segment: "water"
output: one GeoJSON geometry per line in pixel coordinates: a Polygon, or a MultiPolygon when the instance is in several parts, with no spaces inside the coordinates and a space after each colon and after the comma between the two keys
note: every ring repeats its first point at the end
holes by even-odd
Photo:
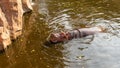
{"type": "Polygon", "coordinates": [[[6,49],[5,52],[0,54],[0,60],[1,60],[0,64],[0,68],[23,68],[21,67],[28,68],[119,68],[120,66],[120,52],[119,54],[120,48],[120,23],[120,4],[119,6],[120,1],[118,0],[90,0],[92,1],[84,0],[35,0],[35,2],[33,6],[34,7],[34,11],[26,14],[24,16],[24,26],[23,35],[19,37],[16,41],[13,41],[13,44],[6,49]],[[62,31],[71,30],[77,28],[90,27],[96,26],[100,25],[106,28],[106,31],[103,33],[96,34],[92,36],[88,36],[84,38],[78,39],[74,39],[68,42],[52,45],[54,44],[47,44],[46,41],[47,38],[51,32],[55,32],[62,31]]]}

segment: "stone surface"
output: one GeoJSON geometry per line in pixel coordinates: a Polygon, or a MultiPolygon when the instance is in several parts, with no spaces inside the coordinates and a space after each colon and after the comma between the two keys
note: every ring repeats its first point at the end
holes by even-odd
{"type": "Polygon", "coordinates": [[[31,1],[32,0],[22,0],[23,10],[24,12],[28,12],[28,11],[32,10],[31,1]]]}
{"type": "Polygon", "coordinates": [[[11,40],[15,39],[19,36],[21,35],[22,31],[23,20],[22,19],[23,13],[29,11],[27,10],[32,10],[32,8],[30,4],[29,0],[1,0],[0,3],[0,50],[7,47],[10,43],[11,45],[11,40]]]}

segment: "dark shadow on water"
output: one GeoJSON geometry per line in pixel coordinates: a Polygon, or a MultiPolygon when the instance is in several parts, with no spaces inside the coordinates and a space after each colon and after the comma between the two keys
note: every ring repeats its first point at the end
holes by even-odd
{"type": "Polygon", "coordinates": [[[0,50],[0,55],[3,55],[5,51],[6,50],[0,50]]]}
{"type": "Polygon", "coordinates": [[[50,47],[56,46],[64,44],[63,42],[55,43],[49,41],[45,41],[44,44],[45,46],[50,47]]]}

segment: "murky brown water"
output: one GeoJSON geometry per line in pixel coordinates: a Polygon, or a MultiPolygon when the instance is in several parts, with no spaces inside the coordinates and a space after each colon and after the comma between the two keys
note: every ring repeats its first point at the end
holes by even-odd
{"type": "Polygon", "coordinates": [[[34,6],[34,11],[30,13],[25,14],[24,19],[24,26],[23,35],[16,40],[6,51],[5,49],[5,53],[1,53],[0,56],[0,60],[1,60],[0,64],[0,68],[119,68],[120,66],[120,38],[120,5],[120,1],[118,0],[41,0],[35,1],[33,8],[34,6]],[[57,44],[55,45],[49,44],[45,44],[45,42],[50,33],[56,31],[68,30],[76,28],[97,26],[97,25],[101,25],[106,28],[106,32],[102,33],[96,34],[93,36],[89,36],[84,38],[78,39],[74,39],[66,43],[57,44]]]}

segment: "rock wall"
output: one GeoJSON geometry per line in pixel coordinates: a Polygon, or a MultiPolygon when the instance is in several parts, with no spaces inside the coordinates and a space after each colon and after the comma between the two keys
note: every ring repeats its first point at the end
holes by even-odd
{"type": "Polygon", "coordinates": [[[22,17],[24,13],[29,11],[32,10],[31,3],[30,5],[30,0],[1,0],[0,3],[0,50],[4,49],[9,45],[11,44],[11,40],[15,39],[19,36],[21,35],[22,31],[22,26],[23,22],[22,17]]]}

